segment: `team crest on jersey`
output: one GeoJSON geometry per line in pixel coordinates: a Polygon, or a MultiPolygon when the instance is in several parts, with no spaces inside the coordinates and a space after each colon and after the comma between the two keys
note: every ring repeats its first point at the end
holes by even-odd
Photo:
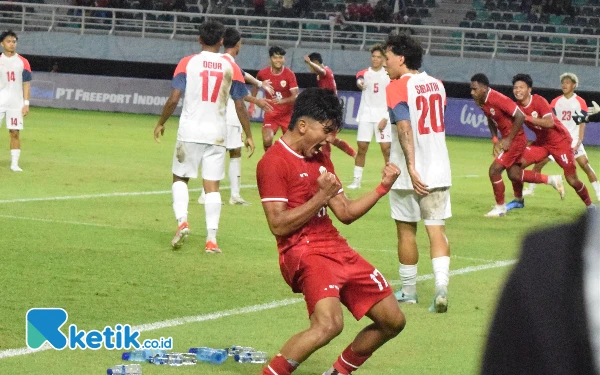
{"type": "Polygon", "coordinates": [[[493,115],[495,115],[495,109],[494,108],[490,108],[490,113],[493,115]]]}
{"type": "Polygon", "coordinates": [[[532,117],[537,118],[538,116],[538,115],[537,111],[533,111],[532,113],[532,117]]]}
{"type": "Polygon", "coordinates": [[[286,87],[287,83],[285,80],[282,80],[280,83],[280,84],[282,88],[286,87]]]}

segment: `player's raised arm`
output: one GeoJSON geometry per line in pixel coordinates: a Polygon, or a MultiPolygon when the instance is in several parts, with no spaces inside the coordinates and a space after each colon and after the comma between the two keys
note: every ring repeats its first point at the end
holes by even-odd
{"type": "Polygon", "coordinates": [[[315,73],[320,76],[325,76],[326,74],[326,70],[320,66],[315,62],[311,60],[311,55],[308,55],[304,56],[304,61],[309,67],[312,72],[315,73]]]}
{"type": "Polygon", "coordinates": [[[336,217],[344,224],[350,224],[364,215],[384,196],[388,193],[394,183],[400,174],[400,170],[395,164],[388,162],[383,170],[383,176],[380,184],[374,190],[355,200],[351,200],[344,194],[339,194],[329,200],[328,205],[331,209],[336,217]]]}

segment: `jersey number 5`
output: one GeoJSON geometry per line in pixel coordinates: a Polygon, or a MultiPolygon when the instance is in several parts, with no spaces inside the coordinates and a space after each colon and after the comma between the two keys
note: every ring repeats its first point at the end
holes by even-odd
{"type": "Polygon", "coordinates": [[[378,93],[379,91],[378,83],[374,83],[373,90],[374,93],[378,93]]]}
{"type": "Polygon", "coordinates": [[[216,77],[216,80],[210,100],[213,103],[215,103],[218,97],[223,79],[223,72],[221,71],[208,70],[204,70],[199,74],[202,79],[202,101],[208,101],[209,81],[209,77],[216,77]]]}
{"type": "Polygon", "coordinates": [[[436,133],[444,132],[445,128],[444,123],[442,98],[440,94],[432,94],[428,98],[422,95],[416,97],[416,109],[421,112],[418,122],[418,131],[420,135],[429,134],[432,130],[436,133]],[[442,116],[438,118],[438,112],[442,116]],[[430,129],[427,125],[430,125],[430,129]]]}
{"type": "Polygon", "coordinates": [[[7,78],[8,82],[13,81],[13,82],[16,81],[15,76],[15,72],[13,71],[11,72],[6,72],[7,76],[7,78]]]}

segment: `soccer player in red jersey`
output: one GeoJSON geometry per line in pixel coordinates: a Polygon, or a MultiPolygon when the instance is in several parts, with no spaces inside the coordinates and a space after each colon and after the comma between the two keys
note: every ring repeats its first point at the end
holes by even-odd
{"type": "MultiPolygon", "coordinates": [[[[282,128],[282,134],[286,132],[289,124],[293,108],[293,104],[299,92],[295,74],[288,68],[284,66],[286,52],[282,47],[274,46],[269,49],[269,53],[271,65],[259,71],[256,77],[259,81],[270,80],[274,93],[265,92],[266,97],[271,100],[273,110],[264,114],[264,118],[262,131],[263,139],[263,147],[265,151],[273,144],[273,138],[279,128],[282,128]]],[[[259,87],[253,87],[251,92],[252,96],[256,96],[259,87]]],[[[251,104],[249,111],[252,112],[254,106],[251,104]]]]}
{"type": "Polygon", "coordinates": [[[571,147],[572,139],[567,129],[554,114],[547,100],[536,94],[531,95],[533,80],[528,74],[517,74],[512,78],[513,92],[520,110],[525,114],[525,123],[536,135],[536,139],[531,145],[527,147],[522,156],[521,165],[524,168],[530,165],[543,160],[551,155],[563,170],[566,179],[569,184],[577,193],[587,207],[593,207],[587,188],[578,178],[576,171],[576,166],[574,153],[571,147]]]}
{"type": "Polygon", "coordinates": [[[324,346],[341,333],[343,326],[342,303],[359,320],[365,315],[374,322],[364,328],[341,354],[325,375],[348,374],[357,369],[383,344],[397,335],[404,328],[405,319],[388,283],[381,273],[351,248],[333,225],[328,213],[330,209],[342,223],[349,224],[364,215],[388,192],[400,173],[399,168],[390,162],[385,166],[380,186],[354,201],[347,198],[329,157],[321,150],[342,126],[343,104],[330,90],[310,88],[303,91],[297,98],[288,131],[266,153],[257,165],[257,184],[270,230],[276,237],[282,276],[294,292],[304,294],[311,327],[290,338],[280,351],[263,370],[262,375],[289,375],[316,350],[324,346]]]}
{"type": "Polygon", "coordinates": [[[515,201],[508,203],[515,208],[520,208],[524,207],[522,195],[523,181],[549,184],[558,190],[562,197],[565,194],[561,176],[547,176],[532,171],[524,170],[519,164],[522,155],[527,145],[527,139],[523,129],[524,114],[512,100],[497,91],[490,88],[488,77],[479,72],[471,78],[471,94],[476,104],[482,109],[488,120],[488,126],[493,138],[493,153],[495,158],[489,169],[489,176],[492,184],[496,202],[496,206],[484,216],[489,217],[505,216],[508,207],[504,203],[505,186],[501,174],[506,169],[513,186],[515,201]],[[503,138],[498,141],[498,130],[503,138]]]}
{"type": "MultiPolygon", "coordinates": [[[[331,90],[337,95],[337,88],[334,76],[332,70],[327,66],[323,65],[322,57],[318,52],[314,52],[304,57],[304,61],[308,65],[310,70],[317,75],[317,84],[319,88],[331,90]]],[[[336,137],[330,143],[337,147],[344,152],[353,158],[356,157],[356,151],[348,143],[341,139],[336,137]]],[[[330,146],[326,145],[323,151],[330,153],[330,146]]]]}

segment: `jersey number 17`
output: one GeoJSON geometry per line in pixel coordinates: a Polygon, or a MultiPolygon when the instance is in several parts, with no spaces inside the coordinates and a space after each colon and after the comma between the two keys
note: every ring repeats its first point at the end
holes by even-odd
{"type": "Polygon", "coordinates": [[[207,70],[203,70],[200,74],[202,81],[202,96],[201,101],[205,102],[209,100],[208,95],[209,97],[209,81],[210,77],[216,77],[216,80],[210,100],[213,103],[215,103],[218,97],[223,79],[223,71],[207,70]]]}
{"type": "Polygon", "coordinates": [[[432,131],[436,133],[444,132],[445,128],[444,124],[442,95],[433,93],[428,97],[421,95],[417,96],[416,101],[416,107],[420,114],[418,121],[418,131],[420,135],[428,134],[432,131]],[[437,117],[439,113],[440,117],[437,117]]]}

